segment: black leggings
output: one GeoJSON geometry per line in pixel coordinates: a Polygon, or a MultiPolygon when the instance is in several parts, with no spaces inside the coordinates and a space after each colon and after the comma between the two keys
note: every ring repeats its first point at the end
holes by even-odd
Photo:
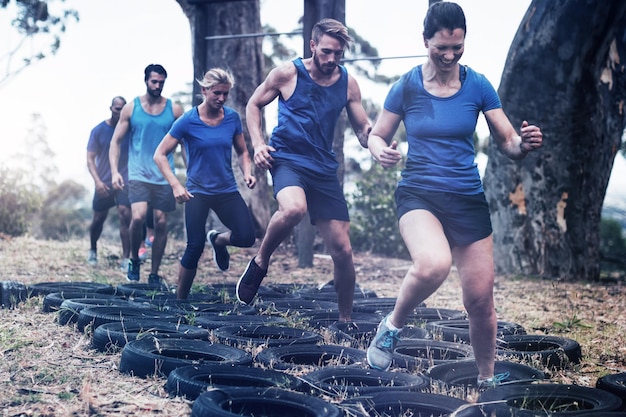
{"type": "Polygon", "coordinates": [[[205,224],[209,214],[209,210],[213,210],[225,227],[231,230],[230,245],[240,247],[251,247],[255,241],[255,230],[251,214],[244,200],[238,192],[211,196],[195,193],[193,198],[185,203],[185,219],[187,235],[187,245],[181,260],[181,265],[187,269],[196,269],[205,246],[206,236],[205,224]]]}

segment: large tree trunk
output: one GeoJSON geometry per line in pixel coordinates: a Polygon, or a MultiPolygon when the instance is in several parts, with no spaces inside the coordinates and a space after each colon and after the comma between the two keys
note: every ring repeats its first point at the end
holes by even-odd
{"type": "Polygon", "coordinates": [[[626,2],[619,0],[592,2],[581,0],[533,1],[511,46],[499,90],[505,111],[518,129],[524,119],[541,127],[544,137],[544,147],[520,162],[511,161],[499,152],[493,142],[489,145],[489,158],[484,183],[493,221],[496,270],[501,274],[536,275],[569,279],[597,280],[600,272],[599,233],[602,206],[615,155],[619,149],[624,128],[625,68],[626,2]]]}
{"type": "MultiPolygon", "coordinates": [[[[235,86],[232,90],[227,104],[237,110],[242,119],[246,140],[251,158],[253,153],[245,121],[245,106],[249,98],[265,76],[263,55],[261,45],[263,37],[252,37],[225,39],[206,39],[207,37],[228,35],[255,34],[261,32],[259,1],[225,1],[177,0],[189,20],[192,32],[194,75],[194,79],[201,79],[207,70],[214,67],[229,69],[235,77],[235,86]]],[[[263,236],[271,215],[269,204],[270,191],[265,171],[256,170],[257,186],[251,191],[245,186],[236,155],[233,153],[233,167],[241,194],[251,209],[257,230],[257,236],[263,236]]],[[[200,89],[196,82],[193,82],[194,106],[200,102],[200,89]]]]}

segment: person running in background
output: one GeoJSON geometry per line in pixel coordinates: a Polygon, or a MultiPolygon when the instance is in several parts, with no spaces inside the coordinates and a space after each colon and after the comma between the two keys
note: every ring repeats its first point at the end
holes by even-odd
{"type": "Polygon", "coordinates": [[[257,167],[271,170],[275,195],[279,208],[272,216],[256,256],[252,258],[237,284],[236,291],[239,302],[250,304],[268,270],[271,255],[309,210],[311,222],[317,226],[334,263],[334,285],[338,298],[339,317],[343,322],[351,319],[355,285],[355,272],[349,233],[349,214],[342,187],[337,178],[338,163],[332,148],[335,126],[341,112],[345,107],[350,122],[362,146],[366,147],[367,138],[370,122],[361,102],[361,93],[357,82],[339,63],[352,39],[344,25],[333,19],[323,19],[313,26],[310,46],[312,57],[305,59],[298,58],[273,69],[252,95],[246,107],[246,120],[254,151],[254,161],[257,167]],[[278,97],[278,124],[273,131],[269,144],[265,143],[261,122],[262,109],[278,97]]]}
{"type": "MultiPolygon", "coordinates": [[[[92,129],[87,146],[87,168],[94,181],[95,189],[92,202],[93,217],[89,228],[90,240],[90,248],[87,259],[89,263],[94,266],[98,264],[97,251],[97,243],[101,235],[110,208],[117,206],[120,225],[119,234],[122,246],[122,257],[121,268],[127,269],[130,252],[129,226],[131,219],[130,202],[128,198],[128,186],[120,190],[113,189],[111,170],[109,160],[109,150],[112,136],[120,117],[120,113],[126,101],[123,97],[117,96],[112,99],[110,108],[111,116],[92,129]]],[[[123,178],[127,179],[128,143],[128,137],[124,135],[120,147],[119,172],[123,178]]]]}
{"type": "Polygon", "coordinates": [[[234,78],[230,73],[220,68],[213,68],[206,72],[202,80],[198,80],[204,100],[196,107],[188,111],[174,123],[169,133],[163,138],[154,155],[154,160],[167,180],[178,203],[185,203],[185,218],[187,237],[187,246],[180,262],[177,291],[177,299],[187,299],[197,271],[197,265],[205,247],[205,238],[212,245],[215,264],[222,271],[228,270],[230,257],[226,246],[249,247],[255,243],[255,230],[251,214],[238,189],[232,166],[232,147],[236,151],[245,184],[252,189],[257,182],[252,172],[253,166],[245,142],[240,117],[235,110],[224,105],[234,84],[234,78]],[[187,161],[187,178],[186,187],[182,185],[168,164],[167,157],[179,143],[183,145],[187,161]],[[205,226],[210,210],[214,210],[220,220],[229,230],[222,232],[214,230],[205,233],[205,226]]]}
{"type": "Polygon", "coordinates": [[[372,368],[385,370],[391,365],[393,352],[407,318],[417,306],[435,292],[449,275],[453,261],[457,268],[463,295],[463,302],[469,318],[471,343],[479,373],[477,384],[479,388],[498,385],[507,375],[494,373],[497,322],[493,296],[494,270],[492,228],[489,209],[475,160],[473,137],[479,113],[483,112],[499,150],[513,160],[519,160],[542,146],[542,133],[540,128],[523,121],[518,133],[503,111],[499,97],[490,82],[481,74],[459,63],[464,51],[466,22],[463,10],[455,3],[446,1],[431,4],[424,20],[423,40],[428,53],[426,62],[411,69],[391,87],[368,141],[370,153],[385,168],[395,166],[402,158],[393,137],[401,121],[405,125],[408,144],[407,161],[395,193],[399,229],[412,259],[412,264],[403,280],[393,311],[381,321],[376,335],[367,351],[367,361],[372,368]]]}
{"type": "MultiPolygon", "coordinates": [[[[118,189],[123,189],[125,182],[118,169],[122,138],[130,131],[128,168],[129,198],[131,203],[132,217],[130,228],[131,258],[128,265],[127,280],[132,281],[140,281],[140,268],[139,249],[144,238],[143,230],[149,203],[153,209],[154,219],[154,241],[152,246],[151,269],[148,279],[149,284],[160,284],[162,280],[158,273],[167,242],[167,213],[175,210],[176,204],[169,185],[153,160],[154,153],[161,140],[169,130],[176,119],[183,114],[182,106],[161,95],[168,74],[162,65],[149,64],[144,71],[144,80],[146,87],[146,93],[123,106],[112,140],[110,150],[110,160],[113,186],[118,189]]],[[[173,171],[174,168],[173,155],[169,154],[168,161],[173,171]]]]}

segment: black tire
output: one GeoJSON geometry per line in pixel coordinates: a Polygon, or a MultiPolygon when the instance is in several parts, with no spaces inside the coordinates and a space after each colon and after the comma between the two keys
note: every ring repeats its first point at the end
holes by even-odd
{"type": "MultiPolygon", "coordinates": [[[[354,300],[353,310],[354,312],[375,313],[383,315],[386,315],[394,309],[397,298],[393,297],[377,297],[375,298],[368,298],[358,299],[354,300]]],[[[426,303],[421,303],[420,308],[426,307],[426,303]]]]}
{"type": "Polygon", "coordinates": [[[182,315],[187,315],[196,316],[198,315],[215,313],[225,315],[253,315],[257,313],[257,311],[253,306],[240,304],[241,303],[203,303],[187,302],[183,301],[171,307],[166,307],[169,311],[176,312],[182,315]]]}
{"type": "Polygon", "coordinates": [[[11,309],[17,306],[21,302],[25,301],[28,297],[28,290],[25,284],[17,281],[9,280],[0,281],[0,298],[1,308],[7,308],[11,309]]]}
{"type": "Polygon", "coordinates": [[[108,299],[123,300],[123,298],[112,294],[96,293],[92,291],[60,291],[62,292],[49,293],[43,298],[42,309],[43,312],[57,312],[61,306],[62,302],[68,299],[108,299]]]}
{"type": "MultiPolygon", "coordinates": [[[[451,342],[470,343],[469,328],[469,320],[465,319],[461,320],[444,320],[427,322],[425,325],[426,330],[433,335],[435,339],[447,341],[451,342]]],[[[500,338],[506,336],[527,334],[525,330],[520,324],[503,321],[497,321],[497,337],[500,338]]]]}
{"type": "Polygon", "coordinates": [[[407,318],[406,325],[422,326],[426,323],[433,321],[464,319],[466,316],[463,311],[450,309],[431,307],[419,307],[413,310],[415,311],[407,318]]]}
{"type": "Polygon", "coordinates": [[[272,347],[263,350],[256,355],[255,361],[264,365],[270,368],[281,370],[311,370],[311,367],[316,368],[320,368],[326,366],[335,366],[359,364],[364,364],[366,354],[363,350],[337,345],[316,345],[305,344],[301,345],[272,347]]]}
{"type": "Polygon", "coordinates": [[[44,296],[50,293],[64,291],[88,291],[107,294],[113,294],[115,290],[111,285],[91,282],[74,282],[71,281],[67,282],[46,282],[33,284],[28,286],[28,292],[30,296],[44,296]]]}
{"type": "Polygon", "coordinates": [[[295,313],[304,314],[310,312],[327,312],[338,311],[337,303],[320,300],[307,300],[299,298],[287,298],[289,299],[269,300],[263,300],[256,305],[262,311],[266,311],[269,313],[273,313],[274,311],[284,313],[295,313]]]}
{"type": "Polygon", "coordinates": [[[596,382],[596,388],[604,390],[612,393],[620,397],[624,402],[624,406],[626,409],[626,372],[616,374],[606,375],[600,378],[596,382]]]}
{"type": "Polygon", "coordinates": [[[400,389],[408,391],[419,391],[429,387],[430,381],[421,375],[398,372],[389,372],[366,368],[350,367],[338,367],[332,366],[310,372],[302,376],[309,386],[312,394],[334,395],[339,396],[346,395],[351,396],[368,394],[374,392],[392,389],[400,389]]]}
{"type": "Polygon", "coordinates": [[[246,346],[264,346],[268,347],[283,346],[290,346],[302,344],[315,344],[323,340],[321,334],[311,331],[284,326],[267,326],[252,325],[248,326],[226,326],[217,328],[213,332],[214,336],[222,343],[235,346],[242,348],[246,346]]]}
{"type": "Polygon", "coordinates": [[[102,324],[115,322],[130,321],[134,321],[144,319],[151,319],[175,323],[184,321],[180,316],[166,312],[159,311],[155,309],[134,305],[128,306],[99,306],[86,308],[80,311],[77,322],[77,328],[80,332],[84,332],[86,328],[90,327],[91,331],[93,331],[102,324]]]}
{"type": "Polygon", "coordinates": [[[180,305],[184,305],[196,303],[214,303],[222,301],[217,295],[200,293],[201,294],[192,294],[185,300],[178,300],[176,293],[166,292],[159,292],[150,295],[142,296],[135,296],[133,301],[137,302],[150,304],[158,308],[172,307],[176,307],[180,305]]]}
{"type": "Polygon", "coordinates": [[[167,285],[163,284],[135,283],[128,283],[126,284],[120,284],[115,287],[115,294],[121,296],[128,298],[143,297],[149,297],[156,294],[163,293],[167,293],[169,290],[167,285]]]}
{"type": "Polygon", "coordinates": [[[498,417],[534,417],[538,415],[547,415],[554,417],[576,416],[592,412],[617,411],[623,403],[620,398],[613,394],[599,389],[567,384],[514,384],[512,385],[505,385],[486,390],[479,395],[478,403],[486,403],[481,406],[486,415],[498,417]]]}
{"type": "MultiPolygon", "coordinates": [[[[459,386],[476,388],[477,385],[478,369],[474,360],[463,360],[450,363],[436,365],[428,370],[427,374],[433,381],[439,381],[448,386],[459,386]]],[[[506,384],[513,383],[528,383],[533,381],[546,379],[546,375],[541,371],[532,367],[517,363],[504,361],[495,361],[495,374],[509,373],[509,376],[502,382],[506,384]]]]}
{"type": "Polygon", "coordinates": [[[450,342],[420,339],[401,339],[394,350],[392,362],[392,366],[398,367],[412,371],[424,371],[435,365],[463,360],[474,357],[472,349],[469,345],[450,342]]]}
{"type": "Polygon", "coordinates": [[[247,365],[252,364],[252,356],[247,352],[237,348],[207,341],[191,339],[167,339],[145,338],[128,342],[123,348],[119,368],[121,372],[141,377],[156,375],[167,377],[172,370],[178,367],[192,365],[213,364],[230,365],[228,364],[247,365]]]}
{"type": "Polygon", "coordinates": [[[243,387],[275,387],[299,391],[304,384],[302,380],[285,372],[242,365],[206,365],[193,365],[178,367],[169,373],[165,389],[172,395],[183,396],[190,400],[194,400],[203,392],[210,388],[243,387]]]}
{"type": "Polygon", "coordinates": [[[344,410],[352,410],[358,417],[381,416],[392,416],[396,417],[405,416],[430,416],[437,417],[450,415],[459,408],[467,406],[469,403],[460,399],[448,396],[437,394],[390,390],[376,392],[366,396],[358,396],[350,398],[341,402],[340,405],[344,410]]]}
{"type": "Polygon", "coordinates": [[[212,330],[220,327],[237,325],[241,326],[258,325],[264,325],[268,326],[275,325],[287,325],[287,319],[278,316],[266,315],[251,315],[247,314],[241,315],[230,315],[208,314],[203,313],[195,317],[194,318],[193,324],[203,328],[212,330]]]}
{"type": "MultiPolygon", "coordinates": [[[[327,328],[332,324],[338,322],[340,318],[338,311],[333,311],[331,312],[312,312],[304,314],[303,315],[309,326],[315,329],[327,328]]],[[[381,321],[381,315],[374,313],[352,313],[351,319],[354,321],[364,322],[368,321],[377,324],[381,321]]]]}
{"type": "Polygon", "coordinates": [[[219,417],[242,416],[285,417],[339,417],[343,415],[339,407],[318,397],[278,388],[232,388],[212,390],[201,394],[193,403],[191,417],[219,417]]]}
{"type": "Polygon", "coordinates": [[[567,338],[555,336],[527,335],[518,335],[516,336],[505,336],[498,340],[497,345],[496,354],[505,358],[512,357],[531,363],[538,360],[545,366],[550,368],[561,369],[568,365],[568,363],[579,363],[582,357],[581,347],[577,341],[567,338]]]}
{"type": "Polygon", "coordinates": [[[352,347],[367,346],[372,340],[377,332],[378,324],[377,322],[369,321],[352,321],[350,322],[335,322],[329,325],[328,329],[332,332],[334,337],[337,342],[349,342],[352,347]]]}
{"type": "Polygon", "coordinates": [[[106,323],[99,326],[94,330],[92,337],[92,346],[96,349],[103,352],[110,353],[117,352],[126,345],[129,341],[136,340],[146,337],[191,339],[208,340],[210,335],[208,330],[185,324],[163,322],[162,320],[142,319],[142,320],[118,322],[106,323]]]}
{"type": "Polygon", "coordinates": [[[57,314],[57,322],[61,325],[69,325],[77,322],[81,312],[83,309],[93,307],[102,306],[131,307],[135,305],[131,302],[117,298],[79,298],[77,299],[67,299],[63,301],[59,307],[57,314]]]}

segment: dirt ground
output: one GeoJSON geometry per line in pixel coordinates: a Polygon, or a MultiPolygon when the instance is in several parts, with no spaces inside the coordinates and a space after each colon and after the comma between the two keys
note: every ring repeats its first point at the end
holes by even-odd
{"type": "MultiPolygon", "coordinates": [[[[42,299],[34,296],[14,309],[0,310],[0,410],[1,416],[172,416],[189,415],[191,402],[178,397],[170,397],[164,389],[165,380],[161,378],[136,378],[118,372],[120,354],[105,354],[91,348],[89,336],[79,333],[75,327],[58,325],[55,314],[42,312],[42,299]]],[[[608,373],[626,372],[626,320],[626,290],[623,281],[596,283],[571,283],[523,277],[497,277],[495,293],[498,319],[521,324],[528,333],[551,334],[576,340],[582,346],[583,358],[581,363],[548,373],[552,382],[593,386],[598,378],[608,373]]],[[[86,240],[63,242],[40,241],[25,237],[0,239],[0,281],[13,280],[27,285],[42,282],[73,281],[92,281],[117,285],[127,282],[119,267],[117,242],[100,242],[99,265],[91,268],[85,261],[88,245],[86,240]]],[[[395,297],[404,274],[409,266],[409,261],[355,253],[358,284],[365,289],[375,291],[379,297],[395,297]]],[[[332,262],[328,256],[321,254],[315,255],[313,268],[297,268],[297,258],[292,251],[281,247],[274,257],[266,282],[323,284],[332,279],[332,262]]],[[[213,264],[209,250],[202,256],[196,281],[197,285],[219,282],[235,282],[256,249],[231,249],[231,269],[223,274],[213,264]]],[[[425,302],[427,306],[463,310],[458,280],[453,270],[449,278],[439,291],[425,302]]],[[[161,271],[171,284],[175,284],[179,259],[184,249],[184,242],[169,240],[161,271]]],[[[146,280],[149,262],[142,267],[142,283],[146,280]]]]}

